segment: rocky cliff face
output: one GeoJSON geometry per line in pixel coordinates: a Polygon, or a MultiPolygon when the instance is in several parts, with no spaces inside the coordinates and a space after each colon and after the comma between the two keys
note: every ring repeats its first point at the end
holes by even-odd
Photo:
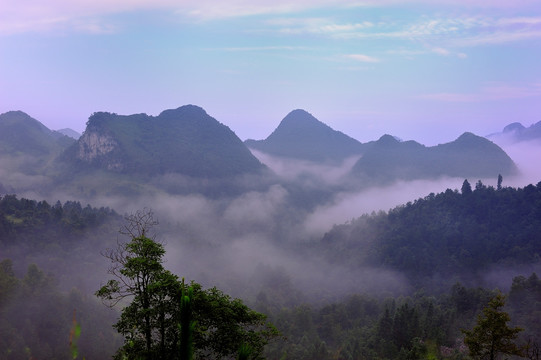
{"type": "MultiPolygon", "coordinates": [[[[119,147],[118,142],[110,135],[91,130],[84,133],[78,141],[77,148],[76,158],[89,163],[101,162],[106,155],[112,152],[119,147]]],[[[105,161],[105,165],[108,170],[122,170],[123,166],[117,161],[105,161]]]]}

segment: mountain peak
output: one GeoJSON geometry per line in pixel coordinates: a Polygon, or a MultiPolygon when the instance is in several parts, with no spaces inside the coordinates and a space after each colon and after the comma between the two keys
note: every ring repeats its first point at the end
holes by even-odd
{"type": "Polygon", "coordinates": [[[296,109],[286,115],[275,130],[264,140],[257,141],[249,140],[245,143],[250,147],[273,155],[279,156],[314,161],[324,161],[339,162],[350,156],[356,155],[361,153],[362,144],[356,140],[338,131],[334,130],[329,126],[320,121],[306,111],[301,109],[296,109]]]}
{"type": "Polygon", "coordinates": [[[51,130],[47,128],[47,127],[37,120],[33,118],[29,115],[22,111],[19,110],[15,111],[9,111],[0,115],[0,121],[4,126],[8,125],[9,126],[26,126],[31,127],[35,129],[39,129],[42,133],[50,134],[51,130]]]}
{"type": "Polygon", "coordinates": [[[380,137],[377,141],[378,143],[383,144],[395,144],[400,142],[397,138],[393,136],[388,134],[384,134],[384,135],[380,137]]]}
{"type": "Polygon", "coordinates": [[[195,105],[190,104],[179,107],[175,109],[168,109],[161,112],[158,117],[183,116],[198,117],[205,116],[209,116],[204,109],[200,107],[195,105]]]}
{"type": "Polygon", "coordinates": [[[464,132],[463,134],[458,137],[455,141],[468,141],[472,139],[478,138],[480,137],[470,132],[464,132]]]}
{"type": "Polygon", "coordinates": [[[145,114],[123,115],[104,113],[96,113],[90,118],[85,132],[73,148],[67,159],[83,163],[85,167],[89,164],[105,169],[123,173],[154,174],[176,173],[193,177],[215,178],[233,176],[246,173],[253,173],[263,169],[263,165],[254,157],[233,131],[210,116],[199,106],[187,105],[161,112],[159,116],[149,116],[145,114]]]}
{"type": "Polygon", "coordinates": [[[282,121],[280,125],[305,125],[324,124],[316,119],[313,115],[306,111],[302,109],[295,109],[286,115],[286,117],[282,121]]]}
{"type": "Polygon", "coordinates": [[[66,140],[59,134],[54,132],[37,120],[22,111],[10,111],[0,115],[0,149],[10,153],[23,153],[43,156],[60,151],[63,147],[68,146],[71,142],[66,140]]]}
{"type": "Polygon", "coordinates": [[[525,130],[524,129],[526,128],[519,122],[514,122],[504,127],[503,132],[506,133],[525,130]]]}

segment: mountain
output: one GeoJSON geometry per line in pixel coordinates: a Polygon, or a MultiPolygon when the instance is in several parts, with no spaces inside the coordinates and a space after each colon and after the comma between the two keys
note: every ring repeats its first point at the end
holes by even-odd
{"type": "Polygon", "coordinates": [[[519,122],[515,122],[505,126],[502,132],[492,134],[487,136],[489,138],[495,141],[505,143],[514,143],[526,141],[530,141],[534,140],[541,141],[541,121],[531,125],[532,126],[526,127],[519,122]]]}
{"type": "Polygon", "coordinates": [[[10,111],[0,115],[0,153],[4,155],[28,155],[42,157],[46,157],[53,156],[74,142],[67,137],[51,130],[37,120],[22,111],[10,111]]]}
{"type": "Polygon", "coordinates": [[[176,173],[193,177],[217,178],[256,172],[264,168],[233,131],[210,116],[201,108],[193,105],[186,105],[176,109],[166,110],[157,116],[151,116],[144,114],[136,114],[126,116],[103,112],[94,113],[88,120],[85,132],[79,139],[65,154],[64,159],[80,168],[91,168],[105,170],[123,174],[135,174],[152,175],[176,173]]]}
{"type": "Polygon", "coordinates": [[[541,266],[540,256],[541,252],[541,219],[538,215],[541,208],[541,183],[516,189],[509,187],[495,188],[486,186],[479,181],[471,193],[462,193],[448,189],[444,192],[430,195],[397,207],[384,214],[365,215],[348,223],[336,226],[323,237],[319,250],[328,258],[342,266],[386,266],[405,274],[411,279],[427,279],[437,274],[438,282],[451,284],[459,280],[472,281],[479,274],[497,266],[520,273],[520,266],[527,264],[541,266]]]}
{"type": "Polygon", "coordinates": [[[81,136],[81,134],[74,130],[69,128],[66,128],[58,130],[55,131],[63,135],[67,136],[76,140],[81,136]]]}
{"type": "Polygon", "coordinates": [[[333,129],[320,121],[304,110],[297,109],[292,111],[284,118],[276,129],[264,140],[246,140],[245,143],[249,148],[264,152],[276,156],[321,162],[339,162],[350,156],[359,155],[363,149],[363,145],[356,140],[340,132],[333,129]]]}
{"type": "Polygon", "coordinates": [[[427,147],[414,141],[401,142],[389,135],[384,135],[377,141],[366,144],[367,150],[354,166],[351,173],[353,177],[368,181],[391,181],[399,179],[408,180],[430,178],[435,178],[443,176],[458,177],[495,177],[499,174],[506,175],[514,174],[517,170],[513,161],[500,147],[488,140],[470,133],[465,133],[452,142],[431,147],[427,147]]]}

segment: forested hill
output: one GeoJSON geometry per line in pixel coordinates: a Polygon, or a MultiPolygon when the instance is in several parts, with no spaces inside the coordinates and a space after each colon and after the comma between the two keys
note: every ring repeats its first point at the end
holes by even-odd
{"type": "Polygon", "coordinates": [[[66,153],[62,159],[71,164],[78,164],[80,168],[91,168],[123,173],[149,175],[176,173],[193,177],[218,178],[256,172],[264,168],[232,130],[207,114],[202,108],[192,105],[187,105],[174,109],[166,110],[157,116],[149,116],[145,114],[137,114],[126,116],[102,112],[95,113],[89,119],[86,130],[79,140],[66,153]]]}
{"type": "Polygon", "coordinates": [[[292,111],[284,118],[276,129],[264,140],[246,140],[245,143],[248,147],[276,156],[306,160],[317,162],[340,162],[351,156],[358,155],[362,153],[364,146],[358,141],[326,125],[304,110],[298,109],[292,111]]]}
{"type": "Polygon", "coordinates": [[[389,135],[384,135],[377,141],[367,144],[367,149],[352,169],[352,177],[365,182],[374,182],[378,183],[394,181],[400,179],[405,180],[435,178],[443,176],[456,177],[471,177],[480,178],[495,177],[499,174],[506,175],[512,175],[518,171],[513,161],[500,147],[488,140],[470,133],[465,133],[454,141],[436,146],[427,147],[414,141],[401,142],[389,135]]]}
{"type": "Polygon", "coordinates": [[[49,129],[37,120],[22,111],[10,111],[0,115],[0,153],[2,156],[11,155],[29,155],[41,158],[46,158],[56,155],[63,149],[70,145],[74,140],[58,132],[49,129]]]}
{"type": "Polygon", "coordinates": [[[364,215],[348,224],[336,226],[326,234],[319,245],[319,250],[335,263],[347,263],[353,266],[371,265],[388,267],[408,274],[410,278],[418,280],[436,275],[467,279],[488,270],[494,266],[539,265],[541,253],[541,183],[520,188],[501,187],[495,188],[486,186],[479,181],[472,190],[466,182],[461,192],[450,190],[428,196],[395,208],[386,213],[364,215]]]}
{"type": "MultiPolygon", "coordinates": [[[[68,201],[63,204],[58,202],[52,205],[45,201],[39,201],[22,198],[18,199],[16,195],[5,195],[0,197],[0,248],[5,253],[11,247],[24,249],[27,256],[31,252],[38,253],[49,252],[55,256],[63,255],[64,250],[68,252],[83,244],[84,250],[99,248],[106,241],[100,238],[106,233],[108,237],[117,230],[122,217],[113,210],[106,208],[94,208],[88,205],[83,207],[78,201],[68,201]],[[85,243],[89,236],[93,238],[93,243],[85,243]],[[101,243],[95,243],[99,239],[101,243]]],[[[69,255],[75,256],[74,252],[69,255]]]]}

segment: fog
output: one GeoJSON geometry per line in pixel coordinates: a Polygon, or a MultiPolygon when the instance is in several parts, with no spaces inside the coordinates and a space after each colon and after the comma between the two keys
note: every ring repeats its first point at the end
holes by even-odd
{"type": "MultiPolygon", "coordinates": [[[[332,300],[353,293],[369,293],[377,296],[406,293],[410,287],[404,276],[390,270],[370,268],[353,269],[329,263],[323,259],[308,255],[301,247],[312,241],[318,241],[330,227],[317,232],[305,225],[306,219],[323,215],[327,211],[323,206],[312,213],[291,210],[286,189],[279,185],[274,185],[261,192],[252,191],[231,199],[212,199],[198,195],[177,195],[161,194],[150,197],[145,196],[129,201],[123,198],[107,198],[97,199],[98,204],[108,206],[130,214],[145,207],[151,208],[160,223],[156,230],[158,240],[164,242],[166,249],[166,267],[178,275],[201,283],[205,286],[216,286],[233,295],[245,298],[254,298],[260,292],[273,287],[295,292],[297,301],[307,301],[314,298],[332,300]]],[[[353,204],[350,213],[360,216],[362,211],[355,212],[353,204]]]]}
{"type": "Polygon", "coordinates": [[[398,181],[391,185],[380,187],[372,187],[355,192],[341,192],[336,195],[331,203],[320,206],[306,218],[304,226],[307,231],[315,236],[321,235],[335,224],[341,224],[346,222],[363,214],[369,214],[373,212],[386,211],[400,205],[428,195],[431,193],[436,193],[444,191],[449,188],[454,190],[460,188],[464,179],[454,178],[444,178],[435,180],[398,181]]]}
{"type": "MultiPolygon", "coordinates": [[[[51,203],[69,200],[80,200],[84,206],[88,203],[93,207],[107,206],[122,214],[130,214],[142,209],[152,209],[160,224],[156,229],[157,239],[166,245],[166,267],[181,277],[199,282],[206,286],[216,286],[234,296],[252,300],[263,291],[281,291],[289,295],[294,302],[313,302],[330,301],[354,293],[365,293],[377,296],[405,294],[412,289],[405,276],[389,269],[360,266],[356,268],[333,264],[306,251],[312,243],[316,243],[336,224],[345,223],[366,213],[385,211],[418,198],[450,189],[460,189],[464,178],[443,178],[431,180],[400,181],[381,187],[352,187],[347,175],[357,158],[350,158],[340,164],[316,164],[306,161],[283,159],[256,152],[256,156],[272,171],[258,179],[252,176],[239,179],[239,187],[250,186],[249,190],[228,196],[210,196],[179,191],[173,195],[169,190],[202,186],[194,180],[178,175],[157,176],[145,185],[151,190],[139,196],[96,196],[78,199],[58,188],[44,195],[40,190],[54,188],[47,177],[36,175],[24,175],[17,172],[2,172],[2,184],[10,186],[20,185],[18,196],[40,200],[44,198],[51,203]],[[314,201],[307,206],[300,206],[296,202],[298,189],[308,192],[302,195],[314,201]],[[322,189],[327,192],[324,197],[311,196],[311,188],[315,191],[322,189]]],[[[83,263],[76,264],[66,260],[64,265],[77,270],[77,274],[59,273],[58,278],[91,293],[107,280],[107,265],[100,254],[101,248],[95,248],[83,263]]],[[[533,142],[511,145],[506,145],[505,149],[519,167],[520,174],[514,177],[504,178],[503,185],[521,187],[541,180],[541,168],[537,165],[541,146],[533,142]]],[[[507,278],[518,274],[511,269],[494,268],[480,280],[491,285],[505,273],[507,278]]],[[[61,260],[33,255],[25,259],[56,270],[50,263],[61,260]]],[[[482,180],[485,185],[496,186],[497,173],[493,179],[468,179],[473,186],[478,180],[482,180]]],[[[105,243],[113,248],[119,236],[115,231],[105,243]]],[[[13,249],[6,255],[26,257],[13,249]]],[[[21,264],[17,265],[21,272],[25,265],[21,264]]],[[[14,164],[5,164],[7,169],[14,164]]]]}
{"type": "Polygon", "coordinates": [[[335,185],[340,184],[346,181],[346,177],[357,161],[361,156],[355,156],[347,158],[340,164],[321,164],[305,160],[285,158],[274,156],[252,149],[250,150],[258,160],[269,167],[275,173],[284,180],[293,181],[300,181],[307,178],[316,179],[323,184],[328,185],[335,185]]]}
{"type": "Polygon", "coordinates": [[[519,170],[519,174],[506,180],[505,183],[507,186],[518,187],[523,187],[529,184],[536,184],[541,181],[541,168],[540,164],[541,148],[541,141],[526,141],[528,142],[510,143],[501,143],[500,145],[503,149],[515,162],[519,170]]]}

